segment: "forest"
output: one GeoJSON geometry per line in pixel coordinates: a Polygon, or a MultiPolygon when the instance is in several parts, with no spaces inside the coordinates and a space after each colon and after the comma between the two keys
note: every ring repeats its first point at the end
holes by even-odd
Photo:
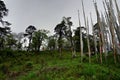
{"type": "Polygon", "coordinates": [[[9,16],[9,9],[5,6],[8,6],[3,2],[5,1],[0,0],[0,24],[1,22],[0,31],[0,80],[120,80],[120,25],[120,12],[118,4],[116,0],[105,0],[103,1],[104,13],[100,13],[100,12],[97,6],[97,1],[93,0],[94,8],[94,9],[96,13],[97,23],[93,24],[93,17],[91,13],[89,14],[91,15],[86,15],[84,7],[85,7],[84,4],[83,0],[81,0],[82,10],[84,22],[84,26],[81,25],[80,9],[79,11],[78,9],[78,17],[79,25],[76,29],[72,30],[73,23],[71,19],[73,18],[71,17],[67,17],[63,16],[62,20],[54,26],[54,34],[50,35],[49,36],[50,31],[45,29],[37,29],[36,26],[32,25],[26,26],[26,29],[19,33],[16,33],[12,31],[10,26],[12,25],[9,21],[5,21],[4,18],[5,16],[9,16]],[[90,28],[92,28],[92,33],[90,33],[90,28]],[[89,20],[87,16],[89,16],[91,20],[89,20]]]}

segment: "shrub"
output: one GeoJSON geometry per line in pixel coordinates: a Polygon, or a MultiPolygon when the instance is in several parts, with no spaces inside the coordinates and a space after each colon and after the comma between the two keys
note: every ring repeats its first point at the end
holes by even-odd
{"type": "Polygon", "coordinates": [[[28,72],[26,71],[30,71],[33,67],[33,63],[30,61],[28,61],[28,63],[27,61],[23,67],[23,71],[28,72]]]}
{"type": "Polygon", "coordinates": [[[25,68],[32,68],[33,67],[33,63],[29,61],[30,62],[27,62],[25,66],[27,67],[25,68]]]}
{"type": "Polygon", "coordinates": [[[0,71],[2,71],[2,73],[7,74],[9,71],[9,64],[2,64],[0,67],[0,71]]]}

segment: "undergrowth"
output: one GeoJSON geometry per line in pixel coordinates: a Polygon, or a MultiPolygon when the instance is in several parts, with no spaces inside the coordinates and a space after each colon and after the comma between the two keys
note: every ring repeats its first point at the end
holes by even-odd
{"type": "MultiPolygon", "coordinates": [[[[83,63],[81,63],[80,54],[78,52],[76,58],[72,58],[71,55],[72,55],[71,52],[66,51],[62,52],[62,57],[60,57],[58,51],[48,51],[34,52],[16,51],[1,51],[0,54],[0,63],[1,61],[0,68],[0,80],[120,80],[120,69],[119,58],[117,64],[114,64],[113,54],[109,52],[109,56],[107,57],[107,61],[106,63],[103,56],[103,62],[101,65],[99,61],[97,61],[95,55],[92,56],[92,62],[90,63],[88,63],[88,56],[84,56],[83,63]]],[[[97,59],[99,60],[99,58],[97,59]]]]}

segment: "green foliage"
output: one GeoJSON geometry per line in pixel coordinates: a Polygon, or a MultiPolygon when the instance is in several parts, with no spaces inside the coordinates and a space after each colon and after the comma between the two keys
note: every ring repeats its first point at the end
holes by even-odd
{"type": "Polygon", "coordinates": [[[51,50],[55,50],[56,44],[57,39],[55,39],[55,36],[50,36],[48,39],[48,49],[51,50]]]}
{"type": "Polygon", "coordinates": [[[7,80],[5,79],[28,80],[65,80],[111,80],[119,80],[120,78],[120,71],[119,69],[120,65],[119,63],[115,65],[113,60],[112,57],[113,54],[110,53],[108,57],[109,57],[108,62],[109,60],[109,63],[105,63],[101,64],[95,62],[96,59],[95,56],[92,56],[92,62],[90,65],[88,62],[88,56],[85,56],[84,59],[83,63],[80,63],[80,57],[78,52],[76,58],[71,58],[71,56],[70,52],[66,51],[62,52],[62,59],[59,58],[59,55],[57,51],[51,51],[51,54],[50,51],[34,52],[16,51],[10,51],[10,50],[3,53],[6,53],[1,55],[4,56],[7,54],[6,57],[5,58],[1,57],[1,61],[2,61],[0,65],[0,79],[7,80]],[[8,56],[8,55],[8,51],[10,55],[14,55],[14,57],[8,56]],[[3,59],[5,60],[2,60],[3,59]]]}
{"type": "Polygon", "coordinates": [[[71,20],[70,22],[71,17],[63,17],[63,21],[62,19],[61,23],[57,24],[55,28],[54,29],[55,32],[58,38],[58,42],[57,40],[58,44],[58,47],[61,54],[61,48],[63,47],[63,43],[62,42],[65,37],[66,41],[67,39],[69,43],[70,41],[70,46],[73,47],[74,46],[73,41],[72,32],[71,27],[73,24],[71,20]]]}
{"type": "Polygon", "coordinates": [[[32,36],[36,29],[35,26],[31,25],[27,27],[25,31],[26,33],[24,35],[25,37],[28,36],[29,42],[28,50],[29,52],[31,48],[31,44],[32,36]]]}
{"type": "MultiPolygon", "coordinates": [[[[80,51],[80,29],[82,28],[78,27],[77,28],[75,31],[74,37],[75,41],[75,47],[76,51],[80,51]]],[[[83,51],[86,52],[87,52],[88,48],[87,47],[87,43],[86,34],[82,32],[82,37],[84,46],[83,44],[83,51]]]]}
{"type": "Polygon", "coordinates": [[[32,39],[32,44],[35,51],[40,51],[40,47],[41,47],[43,41],[46,41],[44,40],[48,38],[47,34],[50,32],[46,30],[39,30],[35,32],[32,39]]]}
{"type": "Polygon", "coordinates": [[[0,23],[2,24],[2,28],[0,25],[0,48],[1,50],[4,49],[4,43],[6,40],[5,39],[6,35],[10,34],[11,30],[10,32],[10,27],[7,27],[11,25],[12,24],[7,21],[5,21],[3,20],[4,16],[7,16],[8,14],[8,10],[5,3],[3,3],[5,2],[0,0],[0,20],[1,18],[0,23]]]}
{"type": "Polygon", "coordinates": [[[0,72],[1,70],[3,74],[7,74],[9,71],[9,64],[5,64],[7,63],[3,64],[0,66],[0,72]]]}
{"type": "Polygon", "coordinates": [[[31,62],[27,62],[25,66],[27,67],[25,68],[32,68],[33,67],[33,63],[31,62]]]}
{"type": "Polygon", "coordinates": [[[17,42],[13,37],[13,35],[8,35],[6,39],[6,45],[5,43],[6,48],[12,49],[11,48],[14,46],[16,46],[16,42],[17,42]]]}

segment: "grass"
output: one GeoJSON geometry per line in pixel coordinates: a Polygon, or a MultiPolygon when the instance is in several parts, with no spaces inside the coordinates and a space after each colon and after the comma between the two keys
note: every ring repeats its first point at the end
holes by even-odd
{"type": "MultiPolygon", "coordinates": [[[[12,51],[3,51],[2,55],[0,58],[1,63],[0,66],[0,80],[120,80],[120,65],[118,62],[115,66],[113,59],[113,57],[111,53],[109,54],[107,63],[99,64],[101,63],[96,62],[95,56],[92,56],[92,62],[93,63],[89,64],[88,58],[89,57],[85,56],[82,64],[80,61],[80,53],[77,53],[77,57],[72,59],[71,54],[72,53],[64,51],[61,58],[59,57],[59,53],[56,51],[45,51],[37,53],[38,52],[26,52],[20,51],[22,52],[12,51]]],[[[105,62],[104,60],[103,62],[105,62]]]]}

